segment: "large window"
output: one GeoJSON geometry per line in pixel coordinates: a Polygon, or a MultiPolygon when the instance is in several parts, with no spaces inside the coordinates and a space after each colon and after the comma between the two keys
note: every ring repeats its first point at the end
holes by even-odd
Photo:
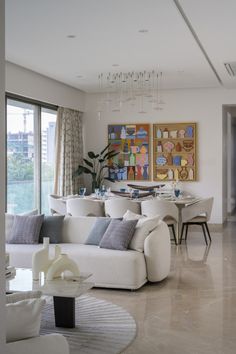
{"type": "Polygon", "coordinates": [[[14,98],[7,98],[7,193],[7,211],[10,213],[22,213],[37,208],[47,214],[49,213],[48,204],[48,194],[52,193],[54,173],[54,144],[56,117],[56,109],[44,107],[43,105],[25,102],[14,98]]]}

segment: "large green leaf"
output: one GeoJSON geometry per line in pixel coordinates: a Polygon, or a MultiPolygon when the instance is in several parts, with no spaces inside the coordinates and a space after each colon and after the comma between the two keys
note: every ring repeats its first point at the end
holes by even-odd
{"type": "Polygon", "coordinates": [[[91,162],[84,158],[83,160],[86,164],[92,168],[93,168],[93,166],[92,162],[91,162]]]}
{"type": "Polygon", "coordinates": [[[79,165],[77,170],[75,171],[73,175],[75,176],[73,177],[77,176],[82,175],[80,174],[84,173],[84,166],[80,165],[79,165]]]}
{"type": "Polygon", "coordinates": [[[104,152],[109,148],[110,144],[110,143],[100,152],[100,156],[103,155],[104,152]]]}
{"type": "Polygon", "coordinates": [[[89,158],[94,159],[96,158],[96,154],[95,156],[94,152],[90,151],[88,153],[89,158]]]}
{"type": "MultiPolygon", "coordinates": [[[[103,157],[105,159],[109,159],[110,154],[112,154],[116,152],[116,150],[110,150],[112,151],[108,151],[103,157]]],[[[118,151],[118,153],[119,153],[119,152],[118,151]]]]}
{"type": "Polygon", "coordinates": [[[93,172],[91,170],[84,166],[83,167],[82,165],[83,169],[82,173],[88,174],[92,174],[93,172]]]}
{"type": "Polygon", "coordinates": [[[116,153],[109,154],[107,157],[108,160],[118,155],[120,153],[118,152],[114,152],[116,153]]]}

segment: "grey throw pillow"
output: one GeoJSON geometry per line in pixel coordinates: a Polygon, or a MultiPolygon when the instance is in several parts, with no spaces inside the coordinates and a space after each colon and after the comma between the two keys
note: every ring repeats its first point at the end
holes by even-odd
{"type": "Polygon", "coordinates": [[[85,243],[87,245],[96,245],[98,246],[102,238],[112,219],[111,218],[107,218],[99,217],[101,218],[97,218],[95,223],[90,232],[85,243]]]}
{"type": "Polygon", "coordinates": [[[17,244],[34,244],[38,243],[40,230],[43,222],[44,217],[43,213],[42,215],[22,216],[24,215],[15,215],[10,237],[8,243],[17,244]]]}
{"type": "Polygon", "coordinates": [[[101,248],[105,248],[119,250],[127,250],[129,244],[133,236],[135,229],[136,223],[137,225],[138,220],[128,220],[130,221],[113,219],[110,223],[99,245],[101,248]]]}
{"type": "Polygon", "coordinates": [[[63,225],[64,215],[56,215],[54,216],[45,216],[42,225],[40,232],[39,239],[39,243],[42,243],[44,237],[48,237],[50,239],[50,243],[54,244],[61,243],[62,239],[62,233],[63,225]]]}

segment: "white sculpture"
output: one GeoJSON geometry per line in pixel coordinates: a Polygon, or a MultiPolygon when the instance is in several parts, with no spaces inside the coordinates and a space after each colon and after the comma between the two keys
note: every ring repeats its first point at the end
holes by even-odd
{"type": "Polygon", "coordinates": [[[73,275],[78,277],[80,274],[79,269],[76,263],[76,262],[69,258],[67,254],[61,254],[51,265],[48,270],[46,277],[46,280],[53,280],[53,278],[55,278],[60,277],[65,271],[69,271],[74,274],[73,275]]]}
{"type": "Polygon", "coordinates": [[[39,280],[39,276],[41,272],[44,273],[44,277],[48,280],[52,280],[53,278],[58,277],[67,270],[73,273],[74,276],[79,276],[79,269],[76,263],[72,260],[65,254],[61,254],[61,248],[59,245],[55,245],[55,255],[53,259],[50,259],[49,254],[49,238],[43,238],[43,248],[33,254],[32,259],[32,270],[33,280],[39,280]]]}

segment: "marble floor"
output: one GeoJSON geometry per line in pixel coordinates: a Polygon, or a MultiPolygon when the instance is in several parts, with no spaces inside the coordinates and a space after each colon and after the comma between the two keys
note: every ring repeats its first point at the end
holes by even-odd
{"type": "Polygon", "coordinates": [[[214,354],[236,354],[236,222],[230,222],[224,228],[222,232],[212,233],[212,244],[206,248],[202,233],[190,232],[187,244],[176,246],[172,245],[172,259],[171,272],[168,279],[158,284],[148,284],[137,291],[94,289],[89,293],[96,297],[108,300],[123,307],[129,311],[137,322],[137,336],[133,343],[122,353],[129,354],[159,354],[214,354]]]}

